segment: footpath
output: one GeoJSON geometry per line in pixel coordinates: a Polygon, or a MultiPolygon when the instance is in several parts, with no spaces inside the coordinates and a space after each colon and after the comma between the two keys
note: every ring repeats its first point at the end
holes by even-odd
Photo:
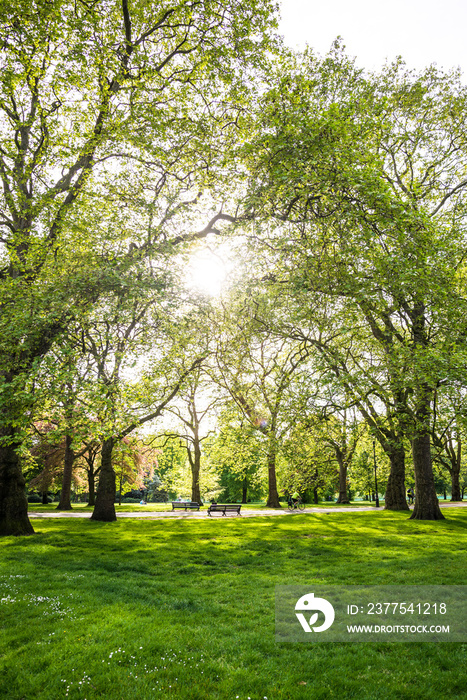
{"type": "MultiPolygon", "coordinates": [[[[183,512],[179,510],[173,511],[155,511],[117,512],[117,519],[131,518],[154,519],[204,519],[209,518],[213,520],[221,518],[287,516],[294,517],[298,515],[318,513],[330,514],[340,512],[384,512],[384,507],[377,508],[373,506],[343,507],[336,506],[331,508],[321,507],[309,507],[302,511],[290,511],[286,508],[278,509],[242,509],[241,516],[234,515],[224,516],[218,515],[208,516],[207,511],[191,511],[183,512]]],[[[81,512],[75,511],[49,511],[47,512],[29,512],[29,518],[91,518],[90,511],[81,512]]],[[[467,501],[461,502],[440,504],[441,509],[457,507],[467,507],[467,501]]]]}

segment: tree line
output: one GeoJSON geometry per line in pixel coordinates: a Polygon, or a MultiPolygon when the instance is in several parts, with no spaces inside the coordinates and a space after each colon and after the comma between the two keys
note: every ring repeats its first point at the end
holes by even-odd
{"type": "MultiPolygon", "coordinates": [[[[460,498],[459,481],[465,413],[465,291],[466,91],[458,72],[445,73],[432,66],[417,74],[398,61],[374,75],[359,69],[337,43],[326,57],[286,51],[275,34],[274,7],[266,0],[219,0],[151,6],[129,2],[93,3],[39,0],[2,7],[0,100],[1,254],[0,289],[1,319],[0,534],[30,534],[23,470],[30,451],[31,427],[46,419],[61,425],[65,441],[64,494],[69,492],[74,452],[88,439],[102,447],[94,520],[113,520],[116,485],[114,451],[144,426],[179,408],[175,398],[190,394],[202,371],[226,393],[247,424],[265,439],[269,506],[279,506],[275,465],[280,445],[296,424],[328,422],[356,411],[390,463],[385,508],[405,510],[406,455],[410,449],[416,489],[415,519],[441,519],[433,472],[434,456],[451,473],[453,498],[460,498]],[[183,287],[183,263],[201,240],[229,237],[241,263],[236,283],[222,300],[209,302],[183,287]]],[[[193,437],[192,468],[199,471],[200,453],[196,445],[197,417],[192,413],[184,424],[193,437]]],[[[345,490],[345,453],[340,453],[341,495],[345,490]]]]}

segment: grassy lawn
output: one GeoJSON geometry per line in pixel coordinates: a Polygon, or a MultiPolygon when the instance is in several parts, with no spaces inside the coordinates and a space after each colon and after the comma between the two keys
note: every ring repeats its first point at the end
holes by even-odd
{"type": "Polygon", "coordinates": [[[128,521],[105,524],[70,519],[33,521],[37,535],[30,538],[0,538],[0,697],[4,700],[110,699],[121,700],[159,698],[242,700],[357,698],[433,699],[466,697],[466,645],[441,643],[277,644],[274,640],[274,586],[286,584],[465,584],[467,509],[447,510],[448,520],[437,522],[409,522],[406,514],[380,512],[307,514],[284,518],[128,521]]]}

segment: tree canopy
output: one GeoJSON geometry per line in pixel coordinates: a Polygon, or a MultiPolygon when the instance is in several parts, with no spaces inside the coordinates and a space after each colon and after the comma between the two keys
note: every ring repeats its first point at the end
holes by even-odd
{"type": "Polygon", "coordinates": [[[0,3],[0,182],[0,534],[30,534],[23,467],[37,448],[41,460],[57,466],[31,438],[37,425],[54,425],[56,455],[64,455],[61,508],[68,504],[75,463],[86,458],[93,491],[99,452],[99,479],[94,520],[115,520],[116,467],[123,478],[139,471],[137,456],[130,466],[128,441],[142,439],[142,425],[169,436],[159,419],[170,410],[184,425],[192,476],[192,499],[201,500],[205,446],[207,463],[218,455],[219,492],[256,489],[267,472],[269,506],[280,507],[279,490],[296,485],[323,493],[338,487],[340,501],[347,501],[350,475],[367,491],[368,444],[390,463],[384,478],[387,509],[406,510],[406,475],[413,465],[416,495],[412,519],[441,519],[432,460],[451,477],[453,498],[461,498],[462,444],[465,432],[466,303],[465,286],[467,179],[467,90],[458,72],[445,73],[432,66],[417,74],[398,61],[377,73],[365,73],[336,43],[327,56],[285,51],[274,34],[275,8],[269,0],[146,3],[117,0],[36,2],[0,3]],[[237,263],[236,280],[221,298],[207,298],[185,285],[182,271],[196,244],[213,235],[229,242],[237,263]],[[209,394],[220,411],[210,413],[209,394]],[[239,449],[238,463],[232,464],[232,451],[239,449]]]}

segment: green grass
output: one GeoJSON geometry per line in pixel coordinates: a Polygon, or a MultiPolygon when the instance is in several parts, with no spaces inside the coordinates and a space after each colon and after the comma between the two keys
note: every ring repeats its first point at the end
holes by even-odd
{"type": "Polygon", "coordinates": [[[409,521],[406,514],[381,512],[306,514],[285,518],[151,520],[124,520],[108,524],[69,519],[33,521],[37,534],[29,538],[0,538],[0,697],[4,700],[95,700],[143,700],[155,698],[261,700],[351,698],[436,699],[465,697],[466,645],[445,643],[277,644],[274,640],[274,586],[288,584],[465,584],[467,510],[459,508],[447,512],[449,520],[433,522],[409,521]]]}

